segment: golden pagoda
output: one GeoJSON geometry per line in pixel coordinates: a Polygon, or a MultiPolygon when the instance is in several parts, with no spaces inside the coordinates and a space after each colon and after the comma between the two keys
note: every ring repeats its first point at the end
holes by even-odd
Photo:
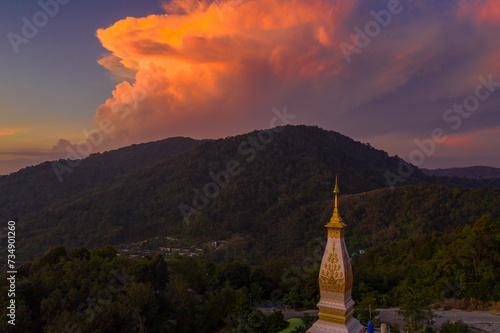
{"type": "Polygon", "coordinates": [[[335,200],[334,211],[329,223],[325,226],[328,231],[328,238],[327,243],[321,264],[319,276],[320,300],[317,306],[319,309],[319,320],[306,332],[311,333],[326,332],[347,333],[357,333],[364,332],[365,328],[353,316],[353,307],[355,303],[352,299],[351,295],[353,282],[353,275],[349,257],[344,239],[344,229],[346,226],[343,222],[338,211],[337,199],[339,191],[336,178],[336,183],[334,188],[335,200]]]}

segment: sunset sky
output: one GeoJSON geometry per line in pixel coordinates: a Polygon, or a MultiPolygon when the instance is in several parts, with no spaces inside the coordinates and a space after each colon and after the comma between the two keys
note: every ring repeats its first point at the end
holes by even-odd
{"type": "Polygon", "coordinates": [[[219,138],[268,127],[275,107],[297,116],[290,123],[313,125],[338,132],[428,168],[482,165],[500,167],[500,2],[496,0],[381,0],[255,0],[203,1],[113,0],[91,1],[63,0],[19,1],[7,0],[0,3],[1,40],[0,52],[0,174],[7,174],[23,167],[68,156],[68,147],[87,153],[99,152],[132,144],[177,136],[200,138],[219,138]]]}

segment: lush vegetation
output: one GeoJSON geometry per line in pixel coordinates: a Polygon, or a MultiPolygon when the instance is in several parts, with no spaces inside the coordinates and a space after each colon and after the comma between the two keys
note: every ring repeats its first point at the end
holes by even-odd
{"type": "Polygon", "coordinates": [[[82,160],[46,162],[36,166],[28,167],[7,176],[0,176],[0,219],[18,220],[31,213],[52,205],[60,201],[67,201],[82,192],[112,179],[146,167],[157,162],[187,151],[202,141],[181,137],[177,137],[155,142],[135,145],[103,153],[96,153],[82,160]],[[58,170],[63,170],[60,174],[62,183],[55,172],[54,167],[58,170]]]}
{"type": "MultiPolygon", "coordinates": [[[[190,151],[124,176],[115,178],[105,183],[79,193],[75,198],[53,204],[43,210],[35,210],[21,218],[21,225],[27,226],[21,234],[26,241],[24,248],[32,255],[41,255],[55,242],[70,246],[92,246],[140,240],[159,233],[172,234],[184,233],[199,236],[229,238],[231,234],[257,228],[272,221],[260,221],[262,215],[287,215],[298,207],[329,198],[334,179],[335,173],[342,175],[343,193],[356,193],[387,186],[384,171],[389,170],[397,172],[399,160],[377,150],[336,133],[303,126],[286,128],[275,136],[269,144],[258,146],[260,150],[250,148],[248,137],[258,138],[257,133],[202,143],[190,151]],[[232,177],[225,188],[202,209],[192,203],[197,189],[203,193],[205,184],[214,183],[210,173],[218,174],[226,171],[228,161],[238,161],[243,172],[232,177]],[[191,224],[187,224],[179,208],[180,203],[200,211],[190,217],[191,224]],[[240,154],[238,147],[245,142],[244,151],[255,152],[240,154]],[[31,250],[27,247],[34,239],[37,243],[31,250]]],[[[414,184],[423,174],[418,172],[407,181],[414,184]]],[[[43,189],[50,194],[58,189],[43,189]]],[[[38,177],[39,182],[44,182],[46,177],[38,177]]],[[[31,201],[29,196],[22,202],[31,201]]]]}
{"type": "MultiPolygon", "coordinates": [[[[286,259],[267,260],[258,265],[251,265],[246,261],[211,262],[201,258],[178,255],[166,262],[161,255],[136,259],[119,256],[113,247],[108,246],[90,251],[80,247],[68,254],[63,246],[51,248],[43,257],[19,268],[16,283],[16,329],[2,321],[1,332],[78,332],[117,332],[277,332],[287,327],[280,311],[263,314],[259,308],[285,303],[297,309],[313,308],[319,299],[318,283],[319,257],[306,258],[299,266],[286,259]]],[[[449,299],[470,299],[478,306],[485,306],[491,301],[497,301],[500,293],[500,219],[484,215],[472,225],[463,226],[441,233],[425,234],[420,237],[394,241],[378,252],[375,247],[367,249],[364,255],[354,256],[353,264],[355,281],[353,297],[357,300],[356,317],[364,323],[368,320],[367,306],[400,306],[400,313],[407,321],[406,329],[415,330],[431,324],[433,317],[429,305],[445,307],[449,299]]],[[[8,287],[5,275],[0,277],[0,302],[2,318],[6,318],[8,287]]],[[[468,327],[462,323],[446,323],[443,328],[449,332],[468,332],[468,327]]],[[[310,326],[314,320],[306,317],[304,321],[310,326]]],[[[306,331],[300,327],[297,332],[306,331]]]]}
{"type": "Polygon", "coordinates": [[[468,298],[476,302],[476,308],[489,301],[499,301],[500,287],[500,219],[484,215],[473,224],[445,232],[439,232],[394,241],[381,251],[370,249],[364,255],[355,257],[354,264],[355,285],[354,290],[358,298],[370,297],[376,300],[377,305],[390,306],[407,303],[436,304],[445,308],[449,299],[457,299],[468,298]],[[418,295],[418,299],[408,300],[409,293],[418,295]]]}
{"type": "Polygon", "coordinates": [[[442,324],[440,332],[443,333],[467,333],[471,332],[469,325],[466,324],[462,321],[458,321],[454,323],[453,323],[448,320],[446,322],[442,324]]]}
{"type": "MultiPolygon", "coordinates": [[[[398,173],[400,159],[336,133],[305,126],[289,126],[274,134],[269,143],[252,148],[248,142],[259,137],[257,132],[242,136],[203,142],[187,152],[83,190],[74,196],[68,195],[68,199],[47,204],[59,189],[46,187],[49,199],[37,192],[22,199],[15,195],[18,206],[26,205],[28,211],[19,220],[19,242],[21,254],[28,260],[44,253],[52,244],[63,244],[70,249],[81,246],[90,247],[138,241],[157,235],[188,237],[195,241],[223,239],[239,247],[232,257],[237,258],[244,254],[258,260],[270,250],[267,244],[274,243],[282,248],[273,249],[278,256],[293,253],[321,234],[320,227],[329,214],[335,174],[339,174],[342,193],[359,193],[387,186],[386,171],[398,173]],[[219,183],[225,183],[215,195],[205,195],[205,184],[217,185],[212,176],[226,172],[229,161],[239,162],[240,174],[226,178],[219,176],[219,183]],[[32,201],[38,202],[46,208],[34,209],[32,201]],[[238,152],[241,144],[245,153],[238,152]]],[[[400,184],[406,185],[435,181],[416,170],[400,184]]],[[[20,192],[29,192],[29,187],[18,184],[20,192]]],[[[43,184],[46,178],[36,178],[43,184]]],[[[10,198],[9,192],[2,194],[10,198]]]]}
{"type": "MultiPolygon", "coordinates": [[[[275,277],[282,274],[280,266],[269,264],[264,267],[253,267],[246,263],[237,261],[217,264],[196,258],[177,256],[166,263],[160,255],[137,260],[117,256],[114,248],[107,246],[89,251],[84,248],[79,248],[67,254],[65,247],[55,247],[31,264],[27,264],[19,268],[16,283],[16,326],[9,325],[4,319],[0,324],[0,331],[5,332],[195,332],[254,332],[261,333],[278,332],[288,326],[279,310],[264,315],[257,307],[270,305],[269,295],[275,295],[278,303],[283,295],[280,289],[274,288],[275,283],[281,285],[281,281],[276,281],[275,277]]],[[[0,301],[2,318],[6,318],[8,301],[6,278],[5,274],[1,279],[0,301]]]]}
{"type": "MultiPolygon", "coordinates": [[[[472,224],[484,214],[488,214],[493,218],[500,217],[500,189],[488,189],[460,190],[437,185],[418,185],[389,189],[378,190],[360,194],[341,196],[339,202],[341,213],[348,226],[346,230],[347,245],[350,252],[371,249],[376,252],[388,247],[392,241],[414,239],[437,232],[444,232],[472,224]]],[[[244,258],[256,264],[265,259],[279,258],[285,256],[298,262],[312,254],[325,238],[324,224],[329,218],[333,209],[330,194],[330,198],[321,199],[308,203],[293,200],[286,205],[279,201],[263,212],[253,211],[254,222],[242,225],[235,229],[215,221],[218,215],[229,223],[238,223],[229,217],[237,218],[238,212],[231,216],[230,210],[246,209],[251,203],[247,201],[232,201],[228,198],[218,203],[213,211],[202,212],[191,224],[182,223],[179,231],[171,230],[169,225],[164,222],[163,229],[157,226],[154,220],[138,220],[133,223],[147,235],[155,231],[151,236],[161,235],[168,236],[175,235],[186,243],[194,244],[211,240],[226,239],[221,248],[209,253],[209,259],[215,261],[227,261],[244,258]]],[[[112,217],[111,211],[119,214],[119,209],[128,210],[127,206],[109,207],[109,220],[92,223],[87,221],[93,210],[91,205],[88,211],[65,210],[69,217],[61,216],[62,222],[45,229],[36,223],[29,228],[20,228],[18,233],[20,238],[19,247],[21,251],[38,251],[48,244],[62,244],[67,246],[70,250],[81,244],[91,247],[96,244],[115,244],[119,242],[132,241],[137,235],[132,233],[131,238],[117,239],[114,243],[113,233],[128,227],[120,224],[121,219],[112,217]],[[89,236],[93,241],[84,242],[89,236]]],[[[156,211],[151,211],[149,215],[164,215],[160,208],[156,211]]],[[[141,206],[150,206],[146,202],[141,206]]],[[[102,205],[96,201],[94,205],[102,205]]]]}

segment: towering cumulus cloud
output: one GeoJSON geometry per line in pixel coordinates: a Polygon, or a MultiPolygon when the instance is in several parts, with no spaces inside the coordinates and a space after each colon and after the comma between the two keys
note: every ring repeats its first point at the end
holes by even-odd
{"type": "Polygon", "coordinates": [[[206,1],[178,0],[163,5],[167,14],[136,18],[128,17],[105,29],[98,29],[97,36],[109,53],[99,60],[100,64],[125,80],[116,86],[112,97],[97,109],[94,119],[97,125],[108,118],[114,126],[107,137],[120,145],[187,133],[198,137],[226,134],[265,126],[264,117],[271,118],[270,110],[284,100],[284,96],[295,86],[337,74],[343,56],[338,48],[338,31],[351,9],[352,1],[333,1],[267,0],[247,1],[235,0],[214,3],[206,1]]]}
{"type": "MultiPolygon", "coordinates": [[[[297,117],[294,121],[337,130],[406,158],[416,149],[415,140],[431,139],[434,128],[441,128],[451,141],[447,144],[440,143],[429,158],[454,160],[461,157],[456,149],[464,137],[480,151],[479,140],[470,140],[471,136],[491,137],[498,132],[500,120],[497,108],[500,98],[500,32],[499,5],[496,0],[451,0],[436,2],[421,0],[375,0],[371,1],[319,0],[173,0],[162,5],[166,14],[137,18],[129,17],[97,31],[97,37],[108,51],[98,62],[119,81],[111,97],[97,109],[94,120],[100,132],[90,135],[91,144],[73,148],[80,152],[91,152],[178,135],[206,138],[225,136],[265,127],[272,116],[271,109],[286,106],[297,117]],[[454,107],[463,104],[467,111],[454,107]],[[478,92],[478,104],[472,97],[478,92]]],[[[483,153],[487,164],[494,151],[483,153]]]]}

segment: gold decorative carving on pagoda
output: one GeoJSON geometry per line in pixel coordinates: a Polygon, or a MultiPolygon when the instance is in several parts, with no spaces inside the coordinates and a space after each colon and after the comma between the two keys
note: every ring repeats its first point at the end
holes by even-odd
{"type": "Polygon", "coordinates": [[[328,257],[327,261],[324,265],[319,277],[319,282],[320,290],[339,292],[344,292],[345,289],[344,274],[342,271],[342,266],[338,262],[339,260],[337,255],[335,252],[335,242],[332,245],[332,250],[328,257]]]}
{"type": "Polygon", "coordinates": [[[346,311],[340,310],[334,310],[324,307],[318,306],[318,309],[319,307],[321,313],[334,315],[338,316],[342,316],[345,315],[346,311]]]}
{"type": "Polygon", "coordinates": [[[342,238],[344,235],[343,229],[340,229],[328,228],[328,237],[331,238],[342,238]]]}

